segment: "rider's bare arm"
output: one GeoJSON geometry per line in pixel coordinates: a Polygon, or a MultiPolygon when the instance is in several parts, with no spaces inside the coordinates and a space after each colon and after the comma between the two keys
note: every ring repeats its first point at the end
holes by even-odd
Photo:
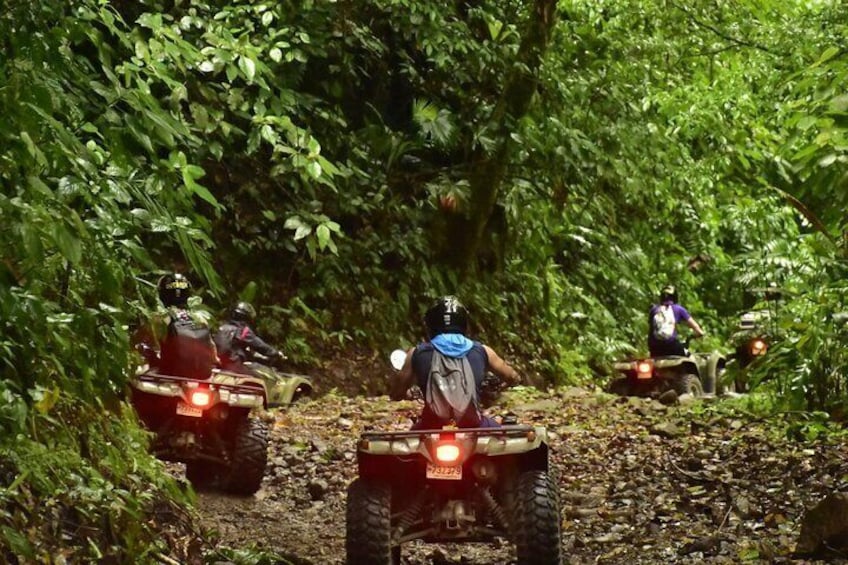
{"type": "Polygon", "coordinates": [[[701,327],[694,318],[690,317],[687,321],[688,326],[692,329],[697,337],[702,337],[706,334],[701,327]]]}
{"type": "Polygon", "coordinates": [[[412,370],[412,357],[415,349],[414,347],[409,349],[403,366],[400,371],[390,376],[389,383],[389,395],[392,400],[402,400],[406,398],[406,392],[414,384],[414,378],[412,370]]]}
{"type": "Polygon", "coordinates": [[[484,345],[488,358],[489,369],[498,376],[509,386],[513,386],[520,383],[520,378],[517,372],[500,357],[493,349],[486,345],[484,345]]]}

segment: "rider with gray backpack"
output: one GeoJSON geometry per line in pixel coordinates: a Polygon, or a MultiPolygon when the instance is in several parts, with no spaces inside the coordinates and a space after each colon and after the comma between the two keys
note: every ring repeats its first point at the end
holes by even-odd
{"type": "Polygon", "coordinates": [[[482,414],[480,406],[480,386],[488,370],[494,373],[510,386],[520,382],[517,372],[510,366],[490,347],[469,339],[466,335],[468,327],[468,312],[455,296],[443,296],[425,313],[424,320],[429,340],[409,350],[403,368],[390,380],[390,395],[393,400],[405,399],[406,391],[414,384],[418,385],[424,395],[425,405],[423,413],[412,429],[427,429],[451,426],[467,428],[472,427],[493,427],[499,425],[495,420],[482,414]]]}
{"type": "Polygon", "coordinates": [[[704,336],[704,331],[687,310],[677,302],[677,292],[674,286],[669,284],[662,289],[660,296],[659,304],[653,305],[649,311],[648,318],[649,323],[648,344],[651,357],[672,356],[686,356],[687,352],[683,343],[679,341],[677,326],[679,322],[685,322],[698,338],[704,336]]]}

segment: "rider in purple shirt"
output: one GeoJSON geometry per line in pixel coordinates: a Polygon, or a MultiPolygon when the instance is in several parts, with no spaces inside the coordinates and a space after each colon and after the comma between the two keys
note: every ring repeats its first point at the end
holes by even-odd
{"type": "Polygon", "coordinates": [[[652,306],[648,316],[649,325],[648,338],[648,345],[651,357],[668,356],[678,355],[683,357],[687,354],[683,343],[679,341],[679,335],[677,329],[677,324],[684,321],[692,330],[696,337],[702,337],[705,332],[685,308],[677,303],[677,294],[674,285],[667,285],[661,290],[660,303],[652,306]]]}

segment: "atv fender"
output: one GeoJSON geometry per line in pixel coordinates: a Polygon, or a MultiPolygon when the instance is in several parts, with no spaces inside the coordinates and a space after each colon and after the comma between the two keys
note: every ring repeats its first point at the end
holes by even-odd
{"type": "Polygon", "coordinates": [[[284,404],[290,404],[295,401],[299,396],[310,396],[314,389],[314,385],[308,377],[301,375],[290,373],[277,373],[282,377],[277,387],[275,387],[275,391],[278,395],[277,399],[284,404]]]}
{"type": "Polygon", "coordinates": [[[496,428],[473,428],[450,430],[416,430],[405,432],[370,432],[362,435],[358,444],[357,455],[360,477],[378,477],[391,480],[410,476],[402,471],[420,457],[429,462],[435,462],[428,448],[428,439],[437,439],[441,434],[452,433],[456,435],[456,439],[474,446],[474,455],[481,455],[491,457],[506,457],[511,456],[518,461],[522,470],[548,470],[548,443],[546,429],[542,426],[515,425],[496,428]]]}
{"type": "Polygon", "coordinates": [[[726,364],[726,360],[724,356],[717,352],[698,354],[697,357],[701,370],[699,374],[703,387],[704,393],[713,394],[720,392],[723,387],[719,381],[722,372],[726,364]]]}
{"type": "Polygon", "coordinates": [[[220,385],[229,386],[245,386],[257,389],[257,393],[261,393],[263,402],[262,407],[267,409],[268,399],[267,388],[265,382],[260,378],[254,377],[249,375],[221,370],[214,370],[209,382],[220,385]]]}
{"type": "Polygon", "coordinates": [[[253,362],[245,364],[259,376],[266,386],[268,393],[268,406],[277,407],[291,404],[300,396],[308,396],[314,391],[314,386],[309,377],[292,373],[284,373],[264,364],[253,362]]]}

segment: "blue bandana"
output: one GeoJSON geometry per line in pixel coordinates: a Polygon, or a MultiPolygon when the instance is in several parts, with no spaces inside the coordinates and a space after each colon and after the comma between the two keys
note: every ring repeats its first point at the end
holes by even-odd
{"type": "Polygon", "coordinates": [[[450,357],[463,357],[473,348],[473,341],[462,334],[454,333],[447,333],[445,334],[439,334],[430,340],[434,347],[443,354],[450,357]]]}

